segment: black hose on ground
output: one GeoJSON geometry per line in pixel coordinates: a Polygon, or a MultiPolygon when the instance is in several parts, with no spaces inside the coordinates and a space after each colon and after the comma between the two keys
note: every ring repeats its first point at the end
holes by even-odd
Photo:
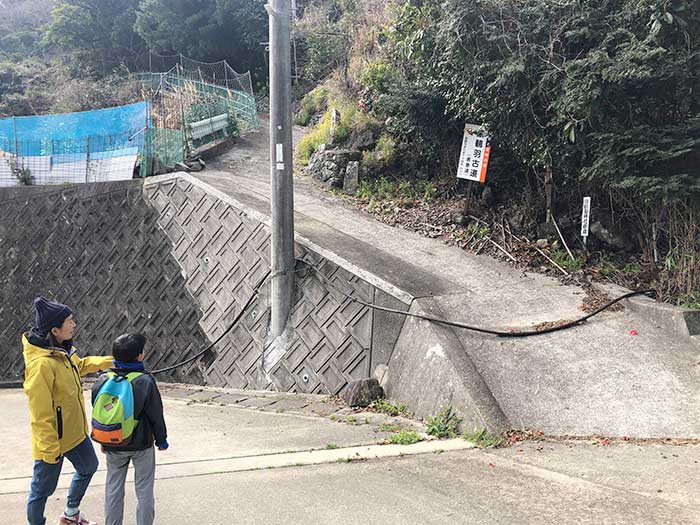
{"type": "MultiPolygon", "coordinates": [[[[485,328],[469,325],[465,323],[438,318],[433,316],[408,312],[381,306],[364,301],[341,289],[321,272],[319,268],[312,263],[300,258],[297,262],[304,264],[294,273],[308,272],[311,268],[319,278],[326,283],[328,287],[333,289],[345,297],[354,302],[375,310],[425,320],[439,324],[503,338],[518,338],[542,335],[568,329],[579,325],[606,310],[615,304],[625,299],[638,295],[653,295],[655,290],[632,291],[612,300],[588,314],[578,319],[539,330],[516,331],[512,332],[485,328]]],[[[260,289],[270,275],[269,271],[256,286],[250,298],[227,329],[213,342],[204,349],[186,360],[151,372],[152,375],[170,371],[195,361],[203,356],[214,347],[236,326],[256,297],[260,289]]]]}
{"type": "Polygon", "coordinates": [[[638,295],[649,295],[654,294],[655,290],[632,291],[612,300],[590,313],[578,319],[559,325],[553,326],[539,330],[520,331],[516,332],[504,331],[478,327],[455,321],[446,320],[432,316],[407,312],[377,305],[363,301],[342,290],[329,279],[322,274],[319,268],[307,261],[301,260],[307,267],[312,268],[315,272],[327,285],[354,302],[376,310],[417,318],[443,325],[495,336],[512,338],[536,336],[571,328],[583,323],[619,302],[630,297],[638,295]]]}

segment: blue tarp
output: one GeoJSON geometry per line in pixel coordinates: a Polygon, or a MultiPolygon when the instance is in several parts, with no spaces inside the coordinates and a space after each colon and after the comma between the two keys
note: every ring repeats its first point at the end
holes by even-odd
{"type": "Polygon", "coordinates": [[[17,153],[22,156],[40,156],[60,154],[81,153],[88,151],[87,144],[90,144],[90,152],[100,152],[129,147],[141,147],[144,143],[144,129],[150,126],[150,102],[141,102],[135,104],[85,112],[0,119],[0,149],[17,153]]]}

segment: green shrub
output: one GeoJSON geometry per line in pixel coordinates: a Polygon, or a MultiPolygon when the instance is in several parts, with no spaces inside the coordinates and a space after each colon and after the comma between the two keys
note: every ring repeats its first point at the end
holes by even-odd
{"type": "Polygon", "coordinates": [[[330,112],[327,112],[318,126],[313,131],[302,138],[297,145],[297,155],[299,160],[303,165],[308,164],[311,157],[321,144],[328,143],[330,136],[330,131],[331,119],[330,112]]]}
{"type": "Polygon", "coordinates": [[[581,270],[585,264],[585,257],[576,254],[572,260],[567,251],[563,249],[555,249],[550,252],[549,256],[560,266],[568,271],[575,272],[581,270]]]}
{"type": "Polygon", "coordinates": [[[363,152],[362,165],[369,173],[379,174],[391,168],[396,164],[398,156],[396,146],[396,142],[388,134],[382,134],[373,150],[363,152]]]}
{"type": "Polygon", "coordinates": [[[394,67],[385,62],[381,61],[366,65],[360,77],[360,86],[364,89],[372,90],[378,93],[384,93],[388,92],[392,85],[400,80],[400,75],[394,67]]]}
{"type": "Polygon", "coordinates": [[[368,110],[372,109],[376,101],[381,95],[389,93],[401,80],[399,72],[392,66],[382,61],[368,64],[364,68],[360,77],[359,83],[362,90],[361,102],[361,106],[368,110]]]}
{"type": "Polygon", "coordinates": [[[483,429],[478,431],[465,433],[462,437],[466,440],[472,442],[479,448],[497,448],[505,445],[506,441],[503,437],[489,432],[485,429],[483,429]]]}
{"type": "MultiPolygon", "coordinates": [[[[337,68],[347,64],[351,43],[349,25],[354,7],[354,2],[336,1],[315,1],[303,8],[303,15],[301,19],[296,21],[294,31],[296,46],[296,57],[301,83],[317,83],[325,79],[337,68]]],[[[299,4],[308,4],[303,2],[299,4]]]]}
{"type": "Polygon", "coordinates": [[[314,116],[325,112],[327,108],[330,91],[326,86],[318,86],[303,97],[300,103],[300,107],[295,118],[295,124],[302,126],[307,126],[314,116]]]}
{"type": "Polygon", "coordinates": [[[437,193],[437,189],[431,181],[411,181],[405,180],[396,182],[385,177],[381,177],[377,179],[366,179],[361,181],[355,196],[362,199],[373,201],[393,199],[415,201],[420,200],[425,201],[429,201],[433,199],[437,193]]]}
{"type": "Polygon", "coordinates": [[[318,126],[310,133],[300,140],[296,150],[298,160],[303,164],[308,164],[311,157],[321,144],[326,144],[330,141],[331,119],[331,113],[334,108],[340,112],[341,118],[336,124],[335,139],[336,143],[341,143],[347,140],[350,135],[352,123],[358,113],[356,108],[348,101],[341,98],[333,98],[327,92],[326,98],[328,110],[324,115],[318,126]]]}
{"type": "MultiPolygon", "coordinates": [[[[518,2],[509,5],[508,24],[500,23],[504,3],[495,0],[433,1],[416,2],[405,0],[401,4],[387,31],[393,54],[405,75],[419,90],[407,89],[405,98],[393,96],[379,109],[394,117],[398,133],[413,133],[415,108],[425,104],[424,117],[437,135],[444,122],[432,118],[430,94],[443,99],[446,114],[457,122],[474,122],[485,125],[501,150],[509,151],[523,165],[540,171],[550,166],[556,177],[576,184],[582,177],[596,184],[634,190],[652,198],[681,199],[700,195],[700,116],[697,105],[700,88],[700,49],[687,47],[690,35],[697,34],[700,23],[700,3],[688,0],[668,2],[592,0],[584,3],[518,2]],[[425,103],[416,107],[415,100],[425,103]]],[[[427,135],[415,129],[417,136],[427,135]]]]}
{"type": "Polygon", "coordinates": [[[373,110],[381,120],[385,120],[387,132],[398,143],[410,144],[406,151],[406,156],[420,165],[434,165],[439,159],[444,148],[460,140],[463,129],[446,115],[446,101],[433,88],[415,81],[402,81],[393,85],[387,93],[381,94],[373,104],[373,110]]]}
{"type": "Polygon", "coordinates": [[[676,304],[681,307],[696,310],[700,310],[700,292],[693,292],[681,296],[677,299],[676,304]]]}
{"type": "Polygon", "coordinates": [[[30,169],[25,167],[17,167],[16,169],[12,169],[12,171],[19,184],[25,186],[30,186],[34,184],[34,179],[30,169]]]}
{"type": "Polygon", "coordinates": [[[457,417],[453,412],[450,406],[444,408],[435,416],[429,416],[427,419],[427,434],[440,438],[454,438],[457,434],[457,427],[461,421],[461,418],[457,417]]]}
{"type": "Polygon", "coordinates": [[[389,438],[390,443],[394,444],[403,445],[409,445],[414,444],[423,440],[423,439],[417,432],[413,431],[402,430],[398,432],[393,434],[389,438]]]}
{"type": "Polygon", "coordinates": [[[391,416],[411,416],[407,406],[405,404],[398,402],[394,404],[389,401],[385,399],[379,399],[372,403],[371,407],[378,412],[387,414],[391,416]]]}

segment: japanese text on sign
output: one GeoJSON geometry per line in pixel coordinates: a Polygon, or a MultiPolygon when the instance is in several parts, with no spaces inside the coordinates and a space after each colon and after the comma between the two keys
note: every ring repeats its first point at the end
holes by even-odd
{"type": "Polygon", "coordinates": [[[483,183],[486,179],[486,175],[490,153],[490,147],[488,143],[488,138],[482,127],[468,124],[465,129],[457,176],[459,178],[483,183]]]}
{"type": "Polygon", "coordinates": [[[591,197],[584,197],[583,201],[583,205],[581,223],[581,236],[585,238],[589,235],[590,209],[591,203],[591,197]]]}

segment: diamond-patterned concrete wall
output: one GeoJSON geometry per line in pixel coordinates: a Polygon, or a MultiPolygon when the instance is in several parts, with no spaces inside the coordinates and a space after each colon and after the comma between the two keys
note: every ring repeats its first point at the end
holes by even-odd
{"type": "MultiPolygon", "coordinates": [[[[33,324],[33,298],[40,294],[55,298],[70,305],[74,310],[79,327],[75,343],[81,354],[108,354],[112,339],[127,331],[142,331],[149,339],[147,363],[154,368],[170,364],[208,342],[199,325],[201,314],[184,286],[180,268],[172,254],[170,241],[158,226],[156,211],[143,200],[141,182],[126,182],[70,186],[48,191],[44,188],[7,189],[0,192],[0,301],[0,380],[16,379],[22,376],[21,334],[33,324]]],[[[203,381],[196,371],[179,371],[168,376],[174,380],[203,381]]]]}
{"type": "MultiPolygon", "coordinates": [[[[210,357],[202,362],[202,372],[208,383],[221,386],[337,394],[351,380],[371,376],[377,365],[387,364],[390,351],[402,325],[402,320],[375,325],[375,314],[371,309],[361,306],[326,286],[320,278],[311,273],[297,276],[297,300],[292,312],[286,352],[281,354],[268,345],[269,290],[267,281],[256,300],[234,330],[222,340],[210,357]]],[[[182,266],[186,287],[203,312],[202,328],[213,341],[223,332],[252,295],[254,288],[268,275],[270,262],[270,232],[268,227],[232,205],[183,178],[170,178],[161,182],[147,184],[144,191],[147,198],[159,212],[159,224],[173,242],[173,253],[182,266]]],[[[373,301],[386,294],[332,263],[298,245],[297,256],[311,260],[336,285],[366,301],[373,301]]],[[[407,309],[404,304],[394,300],[392,306],[407,309]]]]}
{"type": "MultiPolygon", "coordinates": [[[[95,353],[107,353],[111,339],[126,330],[140,330],[151,337],[151,368],[170,364],[191,355],[216,339],[226,330],[262,282],[261,290],[236,327],[201,360],[179,370],[169,378],[185,382],[233,387],[336,394],[351,380],[371,376],[381,365],[386,365],[404,320],[379,313],[346,298],[312,271],[298,274],[296,299],[284,351],[268,344],[270,239],[269,228],[228,201],[183,177],[164,177],[147,182],[142,190],[139,182],[75,186],[48,193],[38,187],[0,194],[0,237],[7,250],[0,255],[2,285],[0,311],[0,355],[10,357],[0,361],[0,380],[20,376],[23,369],[18,335],[32,323],[32,298],[41,292],[77,306],[81,330],[75,343],[95,353]]],[[[402,309],[408,306],[299,244],[296,255],[315,264],[334,285],[364,300],[402,309]]]]}

